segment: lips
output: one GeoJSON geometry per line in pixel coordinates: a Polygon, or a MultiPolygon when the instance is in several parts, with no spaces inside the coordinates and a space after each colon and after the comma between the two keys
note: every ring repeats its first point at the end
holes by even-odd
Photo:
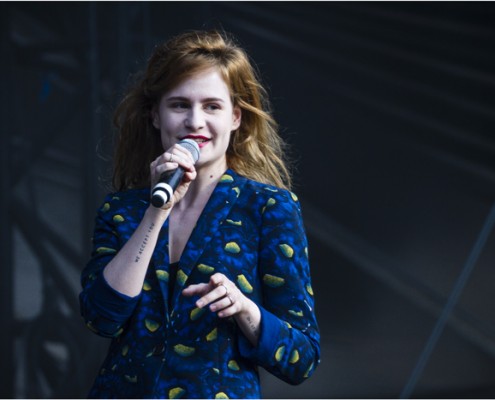
{"type": "Polygon", "coordinates": [[[207,137],[198,135],[188,135],[181,139],[191,139],[195,141],[199,146],[201,148],[208,143],[211,139],[207,137]]]}

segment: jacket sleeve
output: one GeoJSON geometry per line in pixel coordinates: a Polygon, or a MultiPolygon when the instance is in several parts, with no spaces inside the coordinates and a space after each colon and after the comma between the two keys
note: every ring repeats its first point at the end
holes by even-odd
{"type": "Polygon", "coordinates": [[[79,296],[80,310],[87,327],[98,335],[106,337],[115,337],[121,334],[124,327],[139,300],[139,296],[131,298],[113,289],[106,281],[103,275],[103,270],[119,250],[120,246],[115,224],[118,223],[120,215],[117,209],[116,198],[111,194],[106,197],[103,205],[99,208],[95,221],[94,234],[92,240],[92,248],[91,257],[81,274],[81,282],[82,290],[79,296]]]}
{"type": "Polygon", "coordinates": [[[299,203],[296,196],[290,192],[279,190],[278,195],[268,199],[263,209],[263,223],[261,233],[259,261],[263,302],[260,306],[261,316],[261,329],[258,345],[254,348],[242,334],[239,340],[240,353],[249,358],[279,378],[291,384],[299,384],[312,375],[320,360],[320,337],[314,309],[314,300],[309,267],[307,241],[299,203]]]}

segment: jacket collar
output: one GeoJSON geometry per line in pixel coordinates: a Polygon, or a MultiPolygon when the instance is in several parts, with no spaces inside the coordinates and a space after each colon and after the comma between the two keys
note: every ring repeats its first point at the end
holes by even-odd
{"type": "MultiPolygon", "coordinates": [[[[236,202],[241,191],[246,182],[246,178],[239,175],[229,168],[220,179],[210,197],[194,228],[182,254],[180,259],[179,268],[174,286],[174,296],[172,300],[172,307],[173,309],[182,290],[187,284],[189,276],[198,263],[199,259],[236,202]]],[[[168,250],[168,219],[163,232],[166,239],[168,250]]],[[[168,255],[168,251],[166,251],[166,259],[169,263],[168,255]]]]}

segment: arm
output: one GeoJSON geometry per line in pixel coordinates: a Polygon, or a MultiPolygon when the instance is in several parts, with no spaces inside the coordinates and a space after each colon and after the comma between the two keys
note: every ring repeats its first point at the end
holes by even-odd
{"type": "Polygon", "coordinates": [[[103,270],[103,275],[107,283],[115,290],[127,296],[132,297],[138,296],[141,291],[148,266],[157,241],[160,230],[167,217],[169,216],[170,210],[162,210],[150,206],[146,211],[144,216],[137,228],[131,237],[122,248],[103,270]]]}
{"type": "Polygon", "coordinates": [[[147,269],[157,241],[160,230],[174,204],[182,199],[191,181],[195,179],[196,172],[191,162],[189,152],[179,145],[174,145],[150,165],[152,182],[156,182],[161,173],[182,166],[186,171],[183,181],[174,193],[173,199],[160,209],[150,206],[138,220],[131,213],[142,199],[130,198],[131,203],[121,204],[118,199],[114,200],[112,195],[107,196],[104,206],[98,211],[93,239],[93,249],[92,258],[82,273],[81,282],[83,289],[80,295],[81,312],[88,327],[100,335],[110,337],[117,336],[131,315],[139,299],[147,269]],[[117,224],[125,223],[134,232],[123,246],[117,234],[117,224]],[[167,162],[173,154],[177,163],[167,162]],[[130,221],[124,219],[129,217],[130,221]]]}
{"type": "MultiPolygon", "coordinates": [[[[98,210],[93,238],[93,249],[91,258],[81,275],[82,291],[79,296],[81,313],[88,327],[97,334],[107,337],[113,337],[118,335],[131,314],[139,300],[144,278],[159,231],[164,219],[167,215],[165,211],[149,208],[139,223],[126,210],[127,201],[123,202],[112,195],[108,195],[103,206],[98,210]],[[123,223],[130,224],[136,223],[137,227],[125,245],[121,244],[122,239],[118,233],[118,225],[123,223]]],[[[131,199],[132,202],[140,200],[131,199]]]]}
{"type": "Polygon", "coordinates": [[[208,306],[212,312],[217,312],[218,318],[234,317],[239,327],[252,346],[257,346],[260,332],[261,314],[259,307],[251,300],[242,294],[235,284],[224,275],[220,273],[213,274],[208,283],[196,284],[190,285],[182,291],[185,296],[201,295],[202,297],[196,301],[197,307],[202,308],[208,306]]]}
{"type": "Polygon", "coordinates": [[[314,308],[314,299],[312,290],[307,247],[308,246],[298,201],[285,191],[280,191],[268,201],[263,216],[259,261],[262,285],[263,301],[259,308],[261,313],[261,325],[258,345],[254,346],[241,337],[239,342],[241,354],[250,359],[281,379],[292,384],[299,384],[311,375],[319,362],[319,333],[314,308]]]}

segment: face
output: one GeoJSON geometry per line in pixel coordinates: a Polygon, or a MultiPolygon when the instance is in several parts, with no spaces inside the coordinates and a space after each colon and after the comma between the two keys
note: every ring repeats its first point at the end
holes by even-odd
{"type": "Polygon", "coordinates": [[[231,133],[239,127],[241,119],[241,112],[239,108],[233,106],[230,93],[227,85],[216,69],[210,69],[187,79],[171,90],[165,93],[153,115],[153,126],[160,130],[162,145],[165,150],[181,140],[188,138],[195,140],[200,148],[200,157],[196,165],[197,169],[206,167],[217,168],[222,172],[227,168],[226,153],[229,144],[231,133]]]}

